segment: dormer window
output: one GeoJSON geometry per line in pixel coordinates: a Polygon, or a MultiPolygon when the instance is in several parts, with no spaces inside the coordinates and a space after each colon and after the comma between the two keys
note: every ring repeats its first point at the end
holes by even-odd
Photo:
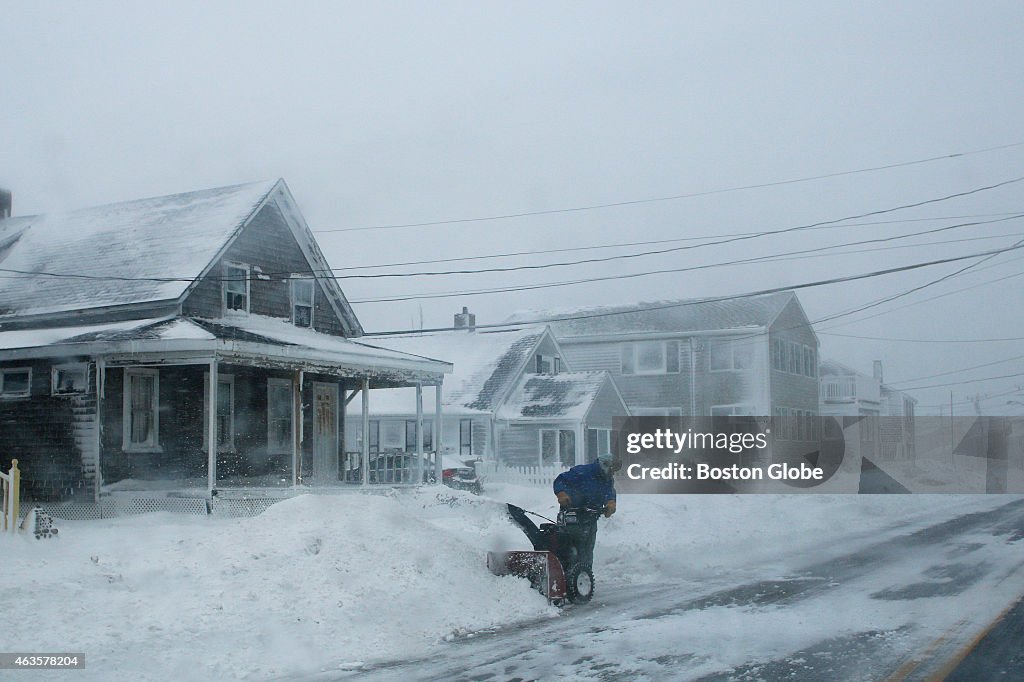
{"type": "Polygon", "coordinates": [[[315,289],[314,284],[315,280],[305,275],[294,275],[291,280],[292,320],[295,325],[301,327],[312,327],[315,289]]]}
{"type": "Polygon", "coordinates": [[[223,271],[223,300],[225,312],[232,311],[249,312],[250,289],[249,276],[249,265],[241,263],[225,263],[223,271]]]}
{"type": "Polygon", "coordinates": [[[535,355],[535,374],[545,374],[556,375],[560,373],[560,358],[557,356],[551,356],[540,354],[535,355]]]}

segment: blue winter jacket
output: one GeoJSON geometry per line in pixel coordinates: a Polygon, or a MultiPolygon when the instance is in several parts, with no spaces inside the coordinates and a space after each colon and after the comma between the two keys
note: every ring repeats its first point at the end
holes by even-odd
{"type": "Polygon", "coordinates": [[[599,509],[604,509],[606,502],[617,499],[612,477],[606,477],[602,471],[598,460],[593,463],[575,466],[556,477],[553,484],[554,493],[565,492],[570,498],[570,504],[574,507],[587,507],[599,509]]]}

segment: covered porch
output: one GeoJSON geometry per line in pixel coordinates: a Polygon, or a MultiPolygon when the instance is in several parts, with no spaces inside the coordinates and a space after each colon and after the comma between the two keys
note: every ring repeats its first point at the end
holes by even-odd
{"type": "MultiPolygon", "coordinates": [[[[281,498],[308,491],[328,492],[381,484],[413,484],[440,479],[439,439],[423,439],[426,431],[443,434],[442,385],[450,364],[384,349],[362,342],[295,327],[280,319],[252,317],[212,320],[179,317],[65,330],[72,335],[17,352],[38,362],[84,367],[81,391],[68,403],[74,415],[74,439],[83,466],[77,501],[125,500],[247,498],[281,498]],[[404,388],[415,394],[418,408],[415,419],[418,448],[415,458],[393,463],[377,461],[371,455],[369,442],[361,438],[358,452],[345,454],[345,415],[356,416],[366,425],[375,389],[404,388]],[[437,409],[428,414],[422,409],[424,392],[431,392],[437,409]]],[[[151,508],[166,507],[153,501],[151,508]]]]}

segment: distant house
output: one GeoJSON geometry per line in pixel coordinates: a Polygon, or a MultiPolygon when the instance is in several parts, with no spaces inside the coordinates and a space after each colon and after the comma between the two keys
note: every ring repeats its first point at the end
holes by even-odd
{"type": "Polygon", "coordinates": [[[915,453],[915,436],[914,419],[916,399],[883,383],[882,363],[878,360],[874,362],[872,375],[862,374],[840,363],[830,360],[821,362],[820,376],[821,384],[821,414],[827,416],[871,417],[862,421],[859,429],[862,453],[867,456],[890,460],[895,459],[913,458],[915,453]]]}
{"type": "Polygon", "coordinates": [[[0,279],[0,437],[4,458],[19,458],[27,494],[35,499],[100,501],[102,497],[124,493],[203,498],[221,497],[240,487],[289,488],[298,485],[335,485],[343,481],[340,455],[345,406],[359,391],[363,396],[380,387],[438,385],[451,367],[447,363],[374,346],[358,339],[364,333],[283,180],[137,200],[64,213],[0,219],[0,266],[9,276],[0,279]]]}
{"type": "MultiPolygon", "coordinates": [[[[629,414],[612,378],[605,371],[575,372],[547,326],[528,326],[497,331],[475,330],[471,315],[465,311],[454,319],[458,330],[377,338],[374,344],[404,353],[439,358],[454,363],[453,374],[446,379],[442,400],[444,416],[443,451],[462,459],[480,459],[527,466],[572,465],[593,460],[601,450],[611,450],[612,417],[629,414]]],[[[375,392],[371,408],[368,439],[371,453],[415,452],[415,394],[407,388],[375,392]]],[[[350,415],[345,449],[355,452],[361,447],[362,429],[356,417],[350,415]]],[[[426,394],[425,412],[434,411],[436,395],[426,394]]],[[[431,449],[432,428],[426,428],[424,449],[431,449]]]]}
{"type": "Polygon", "coordinates": [[[728,415],[803,416],[818,414],[818,340],[794,292],[769,295],[712,301],[669,301],[573,310],[517,313],[510,321],[531,319],[540,316],[553,320],[550,324],[570,364],[578,370],[610,372],[632,414],[656,416],[724,416],[728,415]]]}

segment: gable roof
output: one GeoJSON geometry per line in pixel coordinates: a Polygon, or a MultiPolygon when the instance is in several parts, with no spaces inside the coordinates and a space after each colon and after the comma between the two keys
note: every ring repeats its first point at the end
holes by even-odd
{"type": "Polygon", "coordinates": [[[277,182],[261,182],[131,201],[70,211],[0,221],[0,234],[17,231],[16,239],[0,262],[0,269],[20,276],[0,279],[0,315],[24,315],[177,299],[243,225],[272,190],[277,182]]]}
{"type": "MultiPolygon", "coordinates": [[[[273,199],[314,272],[329,272],[328,265],[282,179],[148,198],[64,212],[0,220],[0,272],[12,276],[0,278],[0,319],[180,300],[208,272],[264,204],[273,199]]],[[[350,336],[362,335],[358,320],[333,277],[317,277],[329,301],[350,336]]]]}
{"type": "Polygon", "coordinates": [[[506,402],[502,406],[498,414],[498,418],[515,420],[526,419],[549,420],[583,420],[605,382],[609,381],[607,373],[602,371],[549,375],[524,375],[506,402]]]}
{"type": "Polygon", "coordinates": [[[738,329],[769,326],[790,302],[797,298],[794,292],[778,293],[719,300],[685,300],[642,302],[633,304],[568,310],[521,311],[513,314],[507,321],[512,322],[542,319],[552,319],[549,323],[559,339],[578,337],[651,332],[691,332],[738,329]],[[560,317],[574,317],[579,319],[554,319],[560,317]]]}
{"type": "MultiPolygon", "coordinates": [[[[381,338],[365,342],[371,345],[453,363],[453,372],[444,381],[443,403],[448,411],[463,413],[488,413],[493,411],[518,377],[521,370],[549,330],[546,326],[530,326],[517,329],[498,331],[472,331],[460,330],[381,338]]],[[[400,389],[385,389],[371,392],[370,409],[375,414],[410,414],[415,412],[413,392],[400,389]]],[[[433,391],[424,393],[424,410],[433,410],[433,391]]]]}

